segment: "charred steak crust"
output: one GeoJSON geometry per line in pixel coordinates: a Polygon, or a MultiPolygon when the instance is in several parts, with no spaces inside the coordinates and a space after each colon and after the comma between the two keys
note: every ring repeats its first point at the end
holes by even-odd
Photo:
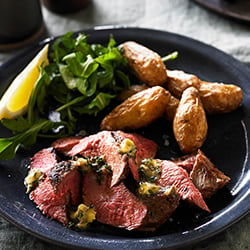
{"type": "Polygon", "coordinates": [[[220,189],[224,187],[230,180],[231,179],[227,176],[221,171],[206,157],[204,153],[199,150],[196,157],[196,161],[195,162],[192,170],[190,174],[190,177],[192,181],[197,188],[202,194],[203,198],[205,199],[209,198],[214,194],[220,189]]]}
{"type": "Polygon", "coordinates": [[[63,180],[65,175],[71,171],[75,167],[72,161],[63,161],[54,165],[54,166],[50,171],[48,175],[48,176],[50,180],[52,185],[55,186],[59,185],[63,180]]]}
{"type": "Polygon", "coordinates": [[[180,196],[178,192],[177,194],[175,187],[171,186],[167,192],[160,192],[156,194],[148,195],[138,195],[139,198],[142,202],[147,208],[148,212],[147,211],[147,216],[145,217],[139,230],[148,231],[154,231],[160,226],[168,220],[178,206],[179,204],[180,196]]]}

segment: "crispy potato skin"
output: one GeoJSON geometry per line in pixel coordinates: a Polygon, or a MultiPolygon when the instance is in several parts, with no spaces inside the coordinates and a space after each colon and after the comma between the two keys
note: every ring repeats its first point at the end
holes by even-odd
{"type": "Polygon", "coordinates": [[[200,99],[198,90],[193,87],[189,87],[184,91],[182,96],[173,121],[173,129],[175,137],[178,143],[180,148],[183,153],[191,153],[195,151],[200,148],[203,144],[206,138],[208,126],[207,124],[206,115],[202,103],[200,99]]]}
{"type": "Polygon", "coordinates": [[[196,88],[197,89],[199,89],[200,83],[200,81],[198,77],[192,74],[185,73],[184,71],[178,70],[167,70],[168,79],[167,80],[165,84],[166,88],[177,98],[180,99],[184,90],[187,88],[192,86],[196,88]]]}
{"type": "Polygon", "coordinates": [[[205,82],[201,81],[199,91],[200,93],[200,97],[203,104],[204,108],[208,114],[212,114],[227,113],[232,111],[238,108],[240,105],[242,101],[243,97],[243,93],[241,88],[235,85],[229,84],[217,83],[205,82]]]}
{"type": "Polygon", "coordinates": [[[173,121],[175,114],[179,104],[179,99],[175,98],[172,94],[170,98],[170,99],[166,108],[165,112],[167,120],[172,121],[173,121]]]}
{"type": "Polygon", "coordinates": [[[100,128],[103,130],[114,130],[133,129],[137,129],[148,125],[163,115],[165,111],[170,98],[170,93],[163,88],[159,86],[154,86],[156,87],[149,88],[131,96],[122,103],[115,108],[105,117],[101,123],[100,128]]]}
{"type": "Polygon", "coordinates": [[[167,74],[166,67],[161,58],[159,54],[137,43],[132,41],[128,41],[123,44],[124,56],[127,60],[131,69],[140,80],[150,86],[157,86],[155,85],[162,86],[166,82],[167,78],[167,74]]]}
{"type": "Polygon", "coordinates": [[[197,76],[190,74],[185,73],[184,71],[174,70],[167,70],[168,79],[165,85],[166,87],[175,97],[180,98],[184,90],[189,87],[192,86],[199,90],[201,100],[203,104],[204,108],[208,114],[214,114],[227,113],[232,111],[238,108],[242,101],[243,97],[243,93],[240,87],[232,84],[228,84],[212,82],[207,82],[200,80],[197,76]]]}

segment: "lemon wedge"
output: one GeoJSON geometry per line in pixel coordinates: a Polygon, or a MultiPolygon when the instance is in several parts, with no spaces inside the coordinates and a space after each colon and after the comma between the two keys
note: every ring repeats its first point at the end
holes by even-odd
{"type": "Polygon", "coordinates": [[[39,66],[43,65],[44,66],[48,64],[48,50],[49,46],[47,43],[38,53],[32,60],[16,78],[12,81],[10,85],[2,97],[0,101],[0,120],[4,118],[12,119],[24,113],[26,109],[32,90],[36,82],[39,77],[39,66]]]}

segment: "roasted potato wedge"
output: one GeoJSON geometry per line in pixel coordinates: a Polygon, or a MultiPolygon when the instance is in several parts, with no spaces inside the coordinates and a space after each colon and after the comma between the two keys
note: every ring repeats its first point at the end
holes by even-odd
{"type": "Polygon", "coordinates": [[[200,97],[203,104],[204,108],[208,114],[212,114],[227,113],[232,111],[239,107],[242,101],[243,97],[243,93],[240,87],[232,84],[217,83],[213,82],[208,82],[200,80],[197,76],[190,74],[185,73],[184,71],[174,70],[167,70],[168,79],[165,85],[166,87],[175,97],[180,98],[184,90],[189,87],[192,86],[198,89],[200,93],[200,97]]]}
{"type": "Polygon", "coordinates": [[[179,99],[175,98],[172,94],[170,98],[170,99],[166,108],[166,112],[165,112],[167,120],[172,121],[173,121],[175,114],[179,104],[179,99]]]}
{"type": "Polygon", "coordinates": [[[148,125],[163,115],[165,111],[170,98],[170,93],[163,88],[159,86],[154,86],[156,87],[149,88],[131,96],[118,106],[105,117],[101,123],[101,130],[112,130],[133,129],[137,129],[148,125]]]}
{"type": "Polygon", "coordinates": [[[200,81],[198,77],[192,74],[185,73],[184,71],[178,70],[167,70],[168,79],[167,80],[165,84],[166,88],[177,98],[180,99],[184,90],[187,88],[192,86],[196,88],[197,89],[199,89],[200,81]]]}
{"type": "Polygon", "coordinates": [[[160,56],[160,55],[146,47],[135,42],[130,41],[123,43],[122,47],[124,51],[124,56],[127,60],[130,67],[136,76],[143,82],[150,86],[162,85],[166,82],[167,78],[167,74],[166,67],[160,56]]]}
{"type": "Polygon", "coordinates": [[[117,100],[124,101],[131,96],[139,92],[148,88],[149,88],[149,86],[143,85],[131,85],[129,88],[124,90],[119,94],[118,98],[119,99],[117,100]]]}
{"type": "Polygon", "coordinates": [[[175,137],[178,143],[180,148],[183,153],[191,153],[195,151],[200,148],[203,144],[206,138],[207,132],[208,127],[206,118],[206,114],[203,108],[203,106],[199,96],[199,91],[193,87],[188,87],[183,93],[173,121],[173,129],[175,137]]]}
{"type": "Polygon", "coordinates": [[[217,83],[205,82],[201,81],[200,84],[199,91],[201,100],[203,104],[204,108],[208,114],[212,114],[227,113],[232,111],[238,108],[240,105],[242,101],[243,97],[243,93],[241,88],[235,85],[229,84],[217,83]]]}

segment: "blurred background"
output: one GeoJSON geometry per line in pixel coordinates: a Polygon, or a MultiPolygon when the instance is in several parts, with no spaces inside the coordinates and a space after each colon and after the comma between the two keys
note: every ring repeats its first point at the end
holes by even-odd
{"type": "MultiPolygon", "coordinates": [[[[154,1],[128,0],[111,0],[107,1],[97,0],[88,1],[81,6],[72,13],[66,13],[58,14],[53,11],[63,12],[58,5],[59,0],[44,0],[47,5],[53,9],[51,10],[45,7],[42,3],[42,12],[45,29],[43,36],[56,36],[61,35],[68,31],[77,31],[83,29],[92,28],[96,26],[110,25],[121,26],[132,26],[158,29],[185,35],[212,45],[232,55],[244,63],[250,65],[250,49],[249,22],[227,16],[203,7],[202,5],[198,5],[196,1],[179,0],[171,1],[158,0],[154,1]],[[47,4],[50,2],[55,2],[53,6],[47,4]]],[[[0,52],[0,59],[1,62],[14,53],[8,52],[4,53],[0,52]]],[[[237,2],[250,2],[241,0],[237,1],[218,0],[216,1],[202,1],[205,2],[237,2]]],[[[76,3],[82,0],[73,0],[74,7],[76,3]]],[[[66,7],[65,13],[72,10],[66,7]]],[[[0,3],[6,1],[1,0],[0,3]]]]}

